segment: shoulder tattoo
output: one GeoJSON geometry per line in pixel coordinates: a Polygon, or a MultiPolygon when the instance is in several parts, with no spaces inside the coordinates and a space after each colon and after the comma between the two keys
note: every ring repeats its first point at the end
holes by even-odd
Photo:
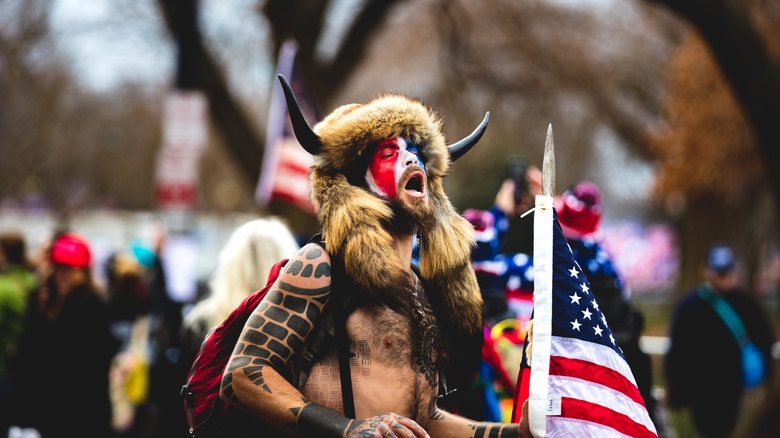
{"type": "Polygon", "coordinates": [[[330,296],[330,262],[328,256],[319,245],[309,244],[297,252],[282,270],[276,282],[250,316],[235,348],[225,376],[237,369],[242,369],[253,383],[268,392],[272,392],[263,380],[262,371],[264,366],[271,366],[288,381],[292,382],[291,356],[301,352],[306,338],[313,328],[330,296]]]}

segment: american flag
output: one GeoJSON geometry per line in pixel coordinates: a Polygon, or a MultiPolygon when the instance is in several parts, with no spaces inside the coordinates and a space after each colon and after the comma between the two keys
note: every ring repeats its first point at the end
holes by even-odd
{"type": "MultiPolygon", "coordinates": [[[[551,197],[539,195],[536,199],[534,231],[534,266],[535,272],[533,345],[531,360],[530,376],[528,380],[529,421],[534,437],[657,437],[657,432],[650,418],[631,371],[598,305],[582,270],[577,264],[560,228],[551,197]]],[[[520,395],[515,401],[517,417],[525,399],[520,395]]]]}
{"type": "MultiPolygon", "coordinates": [[[[281,85],[274,80],[268,117],[266,144],[261,173],[255,193],[256,201],[264,208],[269,202],[277,200],[295,205],[304,211],[313,214],[314,210],[309,198],[310,190],[308,175],[310,168],[314,163],[314,157],[301,147],[294,135],[281,85]]],[[[286,40],[281,47],[277,63],[277,72],[289,79],[305,115],[312,121],[315,112],[297,71],[295,61],[298,45],[294,40],[286,40]]]]}

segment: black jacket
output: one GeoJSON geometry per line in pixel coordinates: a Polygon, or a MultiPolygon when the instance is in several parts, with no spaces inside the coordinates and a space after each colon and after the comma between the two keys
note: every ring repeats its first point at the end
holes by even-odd
{"type": "MultiPolygon", "coordinates": [[[[739,346],[734,336],[710,304],[699,296],[695,288],[682,298],[675,309],[670,328],[671,347],[664,359],[664,372],[666,377],[669,403],[672,407],[691,406],[713,406],[737,399],[743,392],[739,346]]],[[[750,338],[764,353],[768,372],[772,371],[771,348],[774,341],[774,333],[761,307],[746,291],[734,290],[722,295],[741,319],[750,338]]]]}
{"type": "Polygon", "coordinates": [[[18,368],[21,389],[18,418],[22,424],[37,428],[44,438],[82,436],[110,436],[111,406],[109,398],[109,370],[111,361],[118,348],[118,341],[110,335],[108,309],[102,298],[85,286],[73,289],[55,320],[50,320],[39,311],[36,303],[39,292],[32,294],[24,332],[20,344],[18,368]]]}

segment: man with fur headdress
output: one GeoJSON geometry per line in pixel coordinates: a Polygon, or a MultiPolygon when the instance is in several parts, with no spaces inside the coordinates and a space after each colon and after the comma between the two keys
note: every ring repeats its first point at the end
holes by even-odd
{"type": "Polygon", "coordinates": [[[281,77],[297,139],[317,159],[310,175],[313,202],[322,226],[323,244],[309,243],[292,257],[267,295],[248,320],[223,376],[221,398],[282,435],[352,437],[419,437],[528,436],[527,419],[519,424],[480,423],[457,416],[437,407],[437,399],[447,393],[444,365],[453,361],[446,346],[448,340],[482,339],[482,300],[470,261],[473,227],[454,210],[444,192],[442,183],[450,164],[478,141],[487,125],[487,118],[469,137],[447,147],[438,118],[420,102],[401,95],[386,95],[363,105],[353,104],[339,107],[311,130],[303,117],[287,82],[281,77]],[[310,345],[332,318],[343,325],[349,345],[350,382],[345,387],[339,375],[338,340],[326,346],[318,358],[311,359],[310,345]],[[421,242],[419,274],[411,264],[415,234],[421,242]]]}

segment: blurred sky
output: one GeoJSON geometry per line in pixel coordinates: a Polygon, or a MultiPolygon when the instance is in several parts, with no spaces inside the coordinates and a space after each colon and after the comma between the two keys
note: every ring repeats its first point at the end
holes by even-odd
{"type": "Polygon", "coordinates": [[[174,47],[168,39],[162,21],[157,17],[155,0],[137,0],[123,5],[113,0],[56,0],[52,2],[51,24],[56,40],[70,61],[75,74],[80,82],[97,91],[107,91],[127,80],[159,84],[169,80],[174,64],[174,47]]]}
{"type": "MultiPolygon", "coordinates": [[[[55,0],[52,4],[51,23],[58,42],[65,51],[79,80],[93,90],[106,92],[126,81],[157,84],[170,82],[175,68],[175,46],[157,12],[157,0],[135,0],[131,3],[114,0],[55,0]]],[[[267,25],[257,9],[262,2],[255,0],[201,0],[200,20],[201,29],[208,42],[244,47],[254,52],[250,58],[252,65],[242,64],[234,59],[225,61],[238,67],[242,75],[267,75],[274,66],[274,60],[269,58],[267,40],[267,25]]],[[[318,56],[332,57],[343,35],[344,25],[353,15],[352,11],[366,0],[333,0],[328,11],[327,27],[318,47],[318,56]]]]}

